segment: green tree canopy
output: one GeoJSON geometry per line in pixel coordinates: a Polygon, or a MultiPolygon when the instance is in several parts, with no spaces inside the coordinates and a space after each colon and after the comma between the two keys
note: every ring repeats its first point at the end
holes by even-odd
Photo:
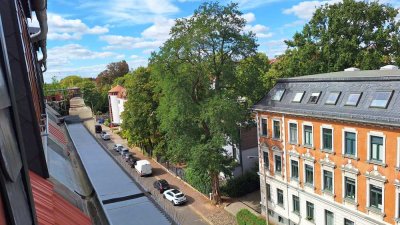
{"type": "Polygon", "coordinates": [[[237,142],[238,138],[238,124],[246,118],[247,112],[246,108],[240,101],[244,94],[244,87],[247,83],[238,72],[238,66],[243,59],[256,56],[257,46],[254,33],[243,31],[246,24],[236,3],[232,3],[226,6],[222,6],[217,3],[203,3],[194,13],[192,17],[188,18],[178,19],[171,31],[171,38],[165,42],[159,53],[153,54],[150,63],[157,81],[157,86],[161,91],[160,105],[157,110],[161,129],[165,133],[168,145],[167,154],[172,161],[188,163],[189,167],[209,175],[212,181],[212,195],[215,202],[220,202],[219,173],[224,172],[229,173],[232,165],[232,158],[226,155],[223,146],[237,142]]]}
{"type": "Polygon", "coordinates": [[[272,69],[269,73],[269,78],[288,76],[294,76],[339,71],[351,67],[355,67],[366,70],[371,69],[377,69],[384,65],[391,64],[400,64],[400,23],[394,19],[399,12],[389,5],[381,4],[377,1],[370,2],[366,1],[345,0],[332,5],[325,5],[317,9],[312,18],[304,27],[302,31],[295,34],[292,40],[286,41],[288,48],[284,55],[278,58],[278,62],[274,64],[272,69]]]}
{"type": "Polygon", "coordinates": [[[97,76],[96,80],[97,86],[101,87],[106,86],[110,87],[113,83],[116,78],[121,77],[128,73],[129,71],[129,66],[125,60],[123,60],[119,62],[115,62],[108,64],[106,70],[103,71],[97,76]]]}

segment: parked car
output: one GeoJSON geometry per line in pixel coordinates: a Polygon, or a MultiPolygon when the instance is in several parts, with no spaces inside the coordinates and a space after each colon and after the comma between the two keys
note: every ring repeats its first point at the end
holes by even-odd
{"type": "Polygon", "coordinates": [[[130,152],[126,152],[128,153],[124,153],[122,156],[125,160],[126,161],[132,156],[134,155],[130,152]]]}
{"type": "Polygon", "coordinates": [[[114,144],[113,149],[114,151],[119,152],[123,147],[123,145],[121,144],[114,144]]]}
{"type": "Polygon", "coordinates": [[[132,167],[130,168],[134,168],[136,164],[137,160],[138,162],[137,158],[133,157],[135,156],[130,156],[127,161],[127,163],[132,167]]]}
{"type": "Polygon", "coordinates": [[[186,196],[180,191],[176,189],[172,189],[164,191],[163,196],[165,198],[169,201],[174,205],[179,205],[185,203],[187,200],[186,196]]]}
{"type": "Polygon", "coordinates": [[[122,156],[130,151],[129,150],[129,149],[124,147],[124,149],[123,147],[120,151],[121,156],[122,156]]]}
{"type": "Polygon", "coordinates": [[[146,160],[139,160],[138,162],[137,160],[135,167],[136,171],[141,175],[139,176],[144,176],[151,175],[152,173],[152,168],[150,162],[146,160]]]}
{"type": "Polygon", "coordinates": [[[101,125],[97,124],[96,126],[95,124],[95,133],[101,133],[102,132],[102,128],[101,125]]]}
{"type": "Polygon", "coordinates": [[[110,134],[107,133],[105,132],[101,134],[101,138],[104,140],[110,140],[111,138],[110,139],[110,134]]]}
{"type": "Polygon", "coordinates": [[[171,188],[170,187],[167,181],[163,179],[159,180],[158,180],[153,183],[153,187],[159,191],[161,193],[162,193],[167,190],[171,188]]]}

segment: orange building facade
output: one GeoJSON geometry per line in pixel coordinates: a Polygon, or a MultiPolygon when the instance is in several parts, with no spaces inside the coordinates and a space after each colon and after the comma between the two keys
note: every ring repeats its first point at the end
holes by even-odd
{"type": "Polygon", "coordinates": [[[268,214],[269,220],[279,224],[364,225],[387,224],[400,224],[400,177],[399,173],[400,163],[400,124],[398,118],[400,114],[400,70],[384,71],[372,71],[342,72],[279,80],[276,86],[258,103],[253,107],[257,114],[260,164],[261,200],[264,215],[268,214]]]}

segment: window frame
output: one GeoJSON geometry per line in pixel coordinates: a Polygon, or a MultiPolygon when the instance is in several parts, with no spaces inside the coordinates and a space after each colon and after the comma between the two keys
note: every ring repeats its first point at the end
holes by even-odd
{"type": "Polygon", "coordinates": [[[268,119],[269,118],[265,117],[262,116],[260,120],[260,136],[263,137],[267,137],[268,135],[268,119]],[[265,134],[264,131],[264,125],[263,121],[265,121],[265,134]]]}
{"type": "Polygon", "coordinates": [[[325,125],[325,124],[321,126],[320,131],[320,138],[321,148],[319,148],[325,152],[332,153],[334,152],[334,128],[330,125],[325,125]],[[325,148],[324,135],[324,129],[329,130],[331,130],[331,149],[325,148]]]}
{"type": "Polygon", "coordinates": [[[299,129],[297,121],[289,121],[288,124],[288,137],[289,135],[288,139],[290,144],[297,144],[299,143],[298,139],[299,129]],[[296,142],[292,142],[291,138],[292,140],[291,126],[293,123],[296,127],[296,142]]]}
{"type": "Polygon", "coordinates": [[[319,92],[311,92],[311,94],[307,102],[307,104],[317,104],[321,96],[322,92],[321,91],[319,92]],[[316,97],[316,98],[315,102],[310,101],[312,100],[312,97],[316,97]],[[316,96],[314,96],[314,94],[319,94],[316,96]]]}
{"type": "MultiPolygon", "coordinates": [[[[369,184],[368,190],[369,189],[368,193],[369,197],[369,201],[368,206],[372,208],[379,209],[377,210],[382,210],[384,208],[383,203],[384,203],[383,198],[384,198],[383,191],[383,187],[372,184],[369,184]],[[380,196],[381,202],[380,201],[381,208],[379,208],[379,203],[377,206],[373,205],[372,204],[373,199],[375,199],[376,198],[372,198],[372,194],[373,192],[372,188],[379,189],[380,189],[380,194],[379,192],[380,196]]],[[[375,191],[375,193],[376,193],[378,194],[379,193],[375,191]]]]}
{"type": "Polygon", "coordinates": [[[302,136],[303,142],[303,146],[310,147],[314,147],[314,132],[313,125],[309,123],[304,123],[302,124],[303,138],[302,136]],[[306,143],[306,131],[305,127],[307,126],[311,127],[311,145],[307,144],[306,143]]]}
{"type": "Polygon", "coordinates": [[[282,156],[279,154],[274,154],[274,174],[277,175],[282,175],[282,156]],[[277,165],[276,160],[278,156],[280,159],[280,171],[277,170],[277,165]]]}
{"type": "Polygon", "coordinates": [[[284,207],[284,197],[283,190],[278,188],[277,188],[277,205],[280,205],[278,206],[284,207]],[[281,198],[280,200],[280,196],[281,194],[281,198]],[[282,200],[281,202],[279,201],[282,200]]]}
{"type": "Polygon", "coordinates": [[[272,119],[272,138],[277,140],[281,140],[282,133],[281,130],[281,120],[279,119],[272,119]],[[276,129],[275,128],[275,123],[278,122],[279,124],[279,137],[276,137],[275,134],[276,129]]]}
{"type": "Polygon", "coordinates": [[[322,190],[325,192],[333,193],[334,191],[334,174],[331,170],[323,169],[322,172],[322,190]],[[330,173],[331,184],[331,188],[330,190],[326,189],[325,174],[325,172],[330,173]]]}
{"type": "Polygon", "coordinates": [[[344,218],[344,225],[354,225],[355,224],[354,221],[350,220],[346,218],[344,218]]]}
{"type": "Polygon", "coordinates": [[[349,95],[348,95],[344,105],[347,106],[357,107],[359,103],[360,102],[363,95],[363,92],[351,92],[353,93],[349,93],[349,95]],[[349,99],[351,95],[355,95],[353,94],[358,94],[359,96],[356,102],[354,103],[356,104],[349,104],[349,99]]]}
{"type": "Polygon", "coordinates": [[[311,221],[313,222],[315,219],[315,207],[314,203],[312,203],[308,201],[306,201],[306,220],[311,221]],[[312,209],[312,211],[308,211],[311,209],[312,209]],[[309,215],[312,214],[312,217],[309,215]]]}
{"type": "Polygon", "coordinates": [[[286,91],[286,89],[276,89],[273,95],[272,97],[271,95],[271,100],[274,101],[278,101],[279,103],[282,99],[286,91]],[[282,92],[283,93],[279,95],[281,96],[277,96],[277,95],[281,90],[282,92]]]}
{"type": "Polygon", "coordinates": [[[314,187],[315,178],[314,175],[315,177],[314,169],[314,165],[312,165],[305,163],[304,166],[304,185],[306,185],[314,187]],[[307,173],[307,172],[311,172],[308,170],[307,171],[307,167],[311,168],[312,176],[311,175],[312,179],[312,183],[309,183],[307,179],[308,178],[307,173]]]}
{"type": "Polygon", "coordinates": [[[271,202],[272,197],[271,196],[271,187],[269,183],[266,183],[266,197],[267,201],[271,202]]]}
{"type": "Polygon", "coordinates": [[[386,161],[386,136],[383,132],[369,131],[367,134],[367,146],[367,161],[370,163],[380,165],[385,165],[386,161]],[[382,138],[382,159],[381,161],[374,159],[372,159],[371,154],[371,150],[372,145],[371,141],[372,137],[378,137],[382,138]]]}
{"type": "Polygon", "coordinates": [[[293,103],[301,103],[304,97],[305,93],[305,91],[301,92],[296,92],[295,95],[292,100],[293,103]],[[297,101],[295,101],[296,98],[298,94],[301,94],[301,96],[299,100],[297,101]]]}
{"type": "Polygon", "coordinates": [[[292,196],[292,212],[298,215],[300,215],[300,200],[299,196],[293,195],[292,196]]]}
{"type": "Polygon", "coordinates": [[[299,161],[294,159],[290,159],[290,179],[293,180],[291,179],[298,181],[299,179],[299,161]],[[292,175],[294,174],[293,171],[293,162],[296,162],[297,164],[297,176],[295,177],[292,175]]]}
{"type": "Polygon", "coordinates": [[[342,129],[342,155],[345,157],[353,159],[358,159],[358,131],[354,128],[349,128],[347,127],[342,129]],[[346,132],[353,133],[355,134],[355,153],[356,154],[352,155],[346,153],[346,147],[345,149],[346,143],[346,135],[345,137],[346,132]]]}
{"type": "Polygon", "coordinates": [[[342,92],[340,91],[331,91],[333,92],[329,92],[327,99],[326,97],[325,105],[336,105],[340,97],[342,92]],[[334,102],[328,102],[329,99],[332,93],[333,95],[334,93],[338,95],[337,96],[334,102]]]}
{"type": "Polygon", "coordinates": [[[389,105],[393,95],[394,91],[392,90],[390,91],[377,91],[374,93],[372,101],[370,103],[369,108],[386,109],[387,109],[388,105],[389,105]],[[376,98],[378,93],[389,93],[389,96],[387,100],[386,99],[386,103],[385,106],[376,106],[376,105],[374,106],[372,105],[375,100],[376,102],[376,99],[374,98],[376,98]]]}
{"type": "Polygon", "coordinates": [[[270,166],[269,156],[269,152],[268,150],[264,150],[262,151],[263,155],[263,162],[264,170],[269,170],[270,166]],[[267,155],[267,164],[265,160],[265,159],[265,155],[267,155]]]}
{"type": "Polygon", "coordinates": [[[344,198],[348,199],[353,200],[355,201],[357,196],[357,180],[352,177],[346,176],[344,176],[344,198]],[[347,181],[351,180],[350,179],[354,181],[354,198],[350,197],[349,198],[347,194],[348,192],[347,185],[347,181]]]}

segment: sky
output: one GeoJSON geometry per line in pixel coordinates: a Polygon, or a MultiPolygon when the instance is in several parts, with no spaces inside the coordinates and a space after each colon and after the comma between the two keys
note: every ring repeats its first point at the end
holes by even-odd
{"type": "MultiPolygon", "coordinates": [[[[44,76],[45,82],[50,82],[53,76],[59,80],[69,75],[79,75],[83,77],[95,77],[106,68],[106,64],[123,60],[127,61],[131,69],[147,65],[148,59],[152,51],[157,51],[168,38],[170,29],[174,24],[175,19],[190,16],[193,12],[203,1],[198,0],[67,0],[50,0],[48,4],[48,22],[49,28],[47,45],[48,51],[48,69],[44,76]]],[[[232,0],[239,4],[239,8],[247,22],[245,30],[255,32],[259,46],[259,51],[266,53],[268,57],[273,58],[283,53],[286,48],[284,40],[290,39],[296,31],[301,31],[304,24],[308,22],[317,7],[326,3],[332,4],[341,0],[309,1],[283,0],[232,0]]],[[[400,8],[400,0],[383,0],[397,8],[400,8]]],[[[229,0],[220,0],[220,4],[229,4],[229,0]]],[[[37,22],[34,18],[30,23],[37,26],[37,22]]]]}

